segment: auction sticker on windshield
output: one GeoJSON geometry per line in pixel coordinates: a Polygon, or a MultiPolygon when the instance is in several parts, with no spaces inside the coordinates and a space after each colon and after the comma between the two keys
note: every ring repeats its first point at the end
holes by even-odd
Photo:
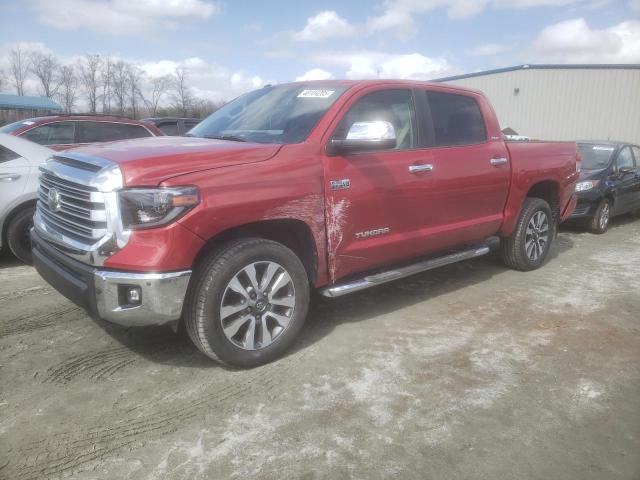
{"type": "Polygon", "coordinates": [[[336,91],[332,90],[314,89],[312,90],[304,90],[296,97],[301,98],[328,98],[336,91]]]}

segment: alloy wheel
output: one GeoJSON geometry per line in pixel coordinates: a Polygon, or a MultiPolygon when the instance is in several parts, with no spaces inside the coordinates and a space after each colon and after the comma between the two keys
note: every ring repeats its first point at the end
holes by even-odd
{"type": "Polygon", "coordinates": [[[549,221],[545,212],[541,211],[537,211],[531,218],[527,226],[525,240],[525,251],[528,258],[532,261],[537,261],[543,254],[548,243],[549,237],[549,221]]]}
{"type": "Polygon", "coordinates": [[[293,316],[296,303],[295,289],[292,278],[283,266],[273,261],[262,261],[249,264],[236,273],[228,283],[223,294],[220,309],[220,320],[225,337],[236,346],[246,350],[257,350],[268,347],[286,330],[293,316]]]}

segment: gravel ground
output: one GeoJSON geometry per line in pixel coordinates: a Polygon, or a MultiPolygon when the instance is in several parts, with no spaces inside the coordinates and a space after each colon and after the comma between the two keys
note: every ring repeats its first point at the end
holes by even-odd
{"type": "Polygon", "coordinates": [[[547,266],[530,274],[506,270],[491,256],[448,267],[337,300],[316,299],[299,344],[281,361],[245,372],[221,368],[198,353],[183,336],[175,336],[168,328],[125,328],[94,321],[44,283],[32,268],[20,265],[5,253],[0,259],[0,478],[13,480],[50,478],[117,479],[331,478],[502,479],[639,479],[640,471],[640,221],[622,217],[604,237],[565,229],[555,244],[547,266]]]}

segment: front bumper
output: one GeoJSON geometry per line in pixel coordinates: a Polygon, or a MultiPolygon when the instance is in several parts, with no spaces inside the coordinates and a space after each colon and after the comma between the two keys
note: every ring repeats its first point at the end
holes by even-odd
{"type": "Polygon", "coordinates": [[[174,272],[152,273],[136,273],[101,269],[84,264],[66,255],[42,240],[36,231],[31,230],[34,265],[41,276],[65,297],[86,310],[93,316],[112,322],[127,326],[161,325],[180,318],[191,274],[190,270],[174,272]],[[122,297],[122,288],[138,287],[140,292],[140,303],[134,306],[128,305],[122,297]]]}
{"type": "Polygon", "coordinates": [[[591,220],[594,216],[603,194],[597,189],[590,190],[576,193],[577,201],[576,207],[572,214],[568,217],[567,222],[570,223],[582,223],[591,220]]]}

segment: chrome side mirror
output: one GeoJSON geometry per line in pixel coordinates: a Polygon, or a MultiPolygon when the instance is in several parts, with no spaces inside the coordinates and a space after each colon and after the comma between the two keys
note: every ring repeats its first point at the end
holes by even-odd
{"type": "Polygon", "coordinates": [[[351,153],[361,151],[386,150],[395,148],[397,139],[394,127],[389,121],[364,121],[362,122],[354,122],[351,126],[345,139],[332,139],[330,142],[330,150],[334,153],[351,153]]]}

